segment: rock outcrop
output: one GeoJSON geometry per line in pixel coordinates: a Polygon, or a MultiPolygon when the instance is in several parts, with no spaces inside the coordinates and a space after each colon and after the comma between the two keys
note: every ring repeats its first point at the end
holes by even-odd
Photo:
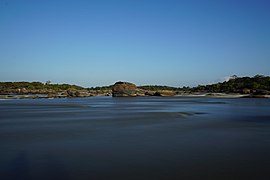
{"type": "Polygon", "coordinates": [[[137,89],[136,85],[128,82],[116,82],[112,87],[112,96],[115,97],[133,97],[137,96],[137,89]]]}
{"type": "Polygon", "coordinates": [[[165,90],[155,91],[150,91],[141,89],[136,87],[136,85],[132,83],[126,82],[116,82],[112,87],[112,96],[115,97],[127,97],[144,96],[175,96],[176,94],[176,92],[174,91],[165,90]]]}
{"type": "Polygon", "coordinates": [[[174,91],[164,90],[159,91],[155,92],[154,96],[165,96],[163,97],[171,96],[175,96],[176,94],[176,92],[174,91]]]}

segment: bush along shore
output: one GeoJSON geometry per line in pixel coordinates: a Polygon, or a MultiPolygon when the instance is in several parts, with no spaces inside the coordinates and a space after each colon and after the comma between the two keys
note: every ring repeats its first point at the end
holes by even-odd
{"type": "Polygon", "coordinates": [[[66,98],[79,97],[102,96],[111,96],[111,91],[110,87],[105,88],[105,87],[101,88],[97,87],[98,88],[84,88],[76,85],[62,84],[52,84],[46,83],[44,84],[40,82],[0,82],[0,98],[3,99],[21,99],[32,98],[30,99],[39,98],[66,98]]]}
{"type": "Polygon", "coordinates": [[[148,96],[176,96],[199,97],[208,97],[235,98],[239,97],[254,98],[270,98],[270,77],[268,76],[257,75],[253,77],[238,77],[234,75],[227,81],[209,85],[200,85],[192,88],[188,87],[176,88],[177,87],[151,85],[145,86],[137,86],[134,84],[127,82],[117,82],[113,85],[93,88],[85,88],[77,85],[61,84],[52,84],[49,82],[44,83],[38,82],[0,82],[0,99],[24,99],[28,98],[32,99],[37,98],[68,98],[79,97],[102,96],[125,97],[148,96]]]}

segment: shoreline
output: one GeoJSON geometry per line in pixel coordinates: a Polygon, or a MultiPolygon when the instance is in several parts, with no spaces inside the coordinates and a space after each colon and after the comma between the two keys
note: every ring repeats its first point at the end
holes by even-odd
{"type": "MultiPolygon", "coordinates": [[[[270,95],[263,95],[243,94],[235,94],[217,93],[182,93],[184,94],[179,94],[172,96],[155,96],[158,97],[174,97],[193,98],[236,98],[234,99],[241,98],[270,98],[270,95]]],[[[112,97],[112,95],[108,94],[99,94],[87,96],[75,96],[71,97],[66,95],[53,95],[53,96],[49,94],[0,94],[0,100],[25,99],[49,99],[68,98],[75,98],[94,97],[101,97],[108,96],[112,97]]],[[[142,96],[135,96],[138,97],[153,97],[150,95],[144,95],[142,96]]]]}

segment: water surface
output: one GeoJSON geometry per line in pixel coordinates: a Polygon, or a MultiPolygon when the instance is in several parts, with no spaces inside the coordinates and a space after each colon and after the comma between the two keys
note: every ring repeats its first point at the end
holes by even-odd
{"type": "Polygon", "coordinates": [[[207,98],[153,97],[119,98],[105,97],[92,97],[88,98],[16,100],[0,100],[0,179],[7,179],[116,179],[262,179],[270,179],[270,99],[229,99],[207,98]]]}

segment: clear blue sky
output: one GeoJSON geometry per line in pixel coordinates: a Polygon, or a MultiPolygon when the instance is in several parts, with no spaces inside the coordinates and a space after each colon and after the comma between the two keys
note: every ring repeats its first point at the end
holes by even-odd
{"type": "Polygon", "coordinates": [[[39,81],[43,82],[50,80],[54,83],[68,83],[80,85],[86,87],[108,85],[120,80],[133,82],[138,85],[151,84],[178,86],[192,86],[220,81],[226,76],[235,74],[239,76],[253,76],[257,74],[269,75],[270,69],[270,0],[264,0],[130,0],[61,0],[0,0],[0,81],[39,81]]]}

